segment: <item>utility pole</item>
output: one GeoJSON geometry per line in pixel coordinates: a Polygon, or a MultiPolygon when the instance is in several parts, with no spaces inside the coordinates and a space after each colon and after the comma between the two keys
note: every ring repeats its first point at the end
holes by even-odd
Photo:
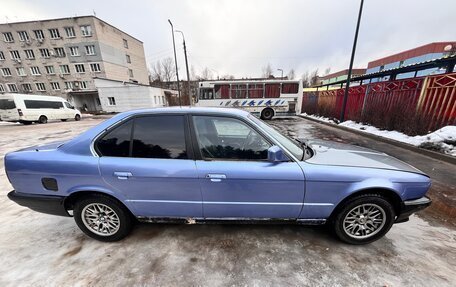
{"type": "Polygon", "coordinates": [[[361,0],[360,5],[357,23],[353,45],[351,56],[348,73],[344,95],[342,109],[340,117],[340,122],[344,121],[346,105],[347,104],[349,89],[353,65],[355,53],[357,42],[358,35],[361,17],[362,15],[363,4],[364,0],[361,0]]]}
{"type": "Polygon", "coordinates": [[[174,30],[173,25],[170,19],[168,19],[169,24],[171,25],[172,35],[173,42],[174,54],[176,70],[177,84],[178,93],[179,105],[180,106],[182,105],[181,102],[180,86],[179,81],[178,68],[176,52],[175,43],[174,34],[174,30]]]}
{"type": "Polygon", "coordinates": [[[187,95],[189,100],[189,104],[191,107],[192,101],[190,93],[190,79],[189,72],[187,55],[186,46],[185,37],[183,32],[179,30],[176,30],[176,32],[181,33],[181,34],[183,38],[183,44],[185,60],[186,67],[187,81],[187,91],[188,95],[187,95]]]}

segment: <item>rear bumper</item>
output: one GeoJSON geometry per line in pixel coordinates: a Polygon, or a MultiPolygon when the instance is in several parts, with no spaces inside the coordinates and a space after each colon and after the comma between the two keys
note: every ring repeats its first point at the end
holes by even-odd
{"type": "Polygon", "coordinates": [[[400,214],[396,217],[395,223],[399,223],[408,221],[410,215],[427,207],[432,203],[431,199],[425,196],[418,199],[408,201],[404,201],[401,205],[401,210],[400,214]]]}
{"type": "Polygon", "coordinates": [[[22,206],[27,207],[35,211],[54,215],[65,216],[70,216],[64,206],[64,201],[65,197],[63,196],[43,195],[29,194],[17,192],[14,190],[8,193],[8,198],[13,201],[22,206]]]}

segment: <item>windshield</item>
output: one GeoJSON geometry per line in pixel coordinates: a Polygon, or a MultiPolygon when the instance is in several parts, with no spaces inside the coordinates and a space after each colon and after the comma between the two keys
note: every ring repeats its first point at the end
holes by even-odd
{"type": "Polygon", "coordinates": [[[255,117],[251,115],[247,116],[257,124],[271,136],[276,140],[298,159],[302,159],[303,157],[304,152],[299,143],[285,136],[280,133],[275,129],[274,128],[255,117]]]}

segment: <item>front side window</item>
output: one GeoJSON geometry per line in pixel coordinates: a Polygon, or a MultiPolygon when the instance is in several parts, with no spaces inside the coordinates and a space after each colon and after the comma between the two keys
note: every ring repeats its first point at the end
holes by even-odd
{"type": "Polygon", "coordinates": [[[240,120],[229,118],[205,116],[193,116],[194,124],[199,148],[204,159],[237,160],[267,160],[268,149],[272,145],[252,128],[240,120]]]}

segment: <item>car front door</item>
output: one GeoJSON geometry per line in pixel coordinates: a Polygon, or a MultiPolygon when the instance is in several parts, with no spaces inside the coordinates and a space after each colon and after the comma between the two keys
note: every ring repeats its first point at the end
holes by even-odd
{"type": "Polygon", "coordinates": [[[267,161],[268,148],[273,145],[250,124],[240,119],[226,117],[203,115],[192,115],[194,144],[197,148],[195,152],[197,157],[196,164],[203,197],[203,212],[206,219],[216,218],[235,219],[294,219],[298,217],[303,206],[304,192],[304,175],[299,165],[293,161],[275,163],[267,161]]]}
{"type": "Polygon", "coordinates": [[[104,180],[117,192],[121,192],[135,212],[139,216],[164,218],[173,217],[185,218],[190,217],[202,217],[202,198],[189,138],[187,121],[185,115],[146,115],[136,117],[116,127],[98,140],[96,144],[97,151],[100,155],[99,166],[104,180]]]}

